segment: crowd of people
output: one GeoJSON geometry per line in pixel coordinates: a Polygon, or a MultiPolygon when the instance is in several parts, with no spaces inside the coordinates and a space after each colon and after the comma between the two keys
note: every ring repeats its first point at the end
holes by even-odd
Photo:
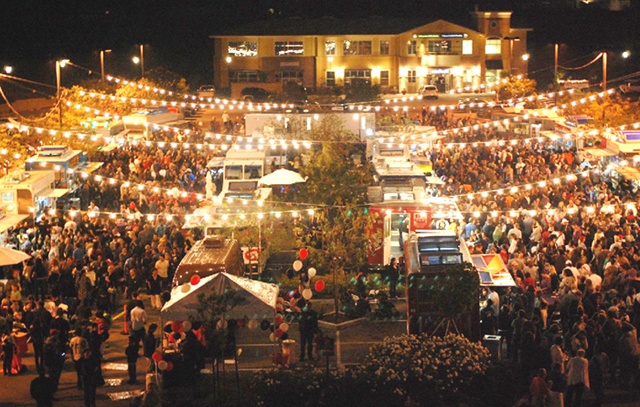
{"type": "MultiPolygon", "coordinates": [[[[426,152],[437,176],[446,181],[440,195],[462,195],[457,203],[465,219],[453,228],[467,239],[473,253],[500,253],[517,283],[516,287],[487,293],[487,305],[482,310],[482,332],[499,334],[506,343],[507,356],[531,382],[531,403],[560,403],[564,393],[568,405],[578,406],[584,390],[590,387],[600,404],[605,387],[615,385],[633,392],[640,388],[638,365],[640,357],[637,334],[640,323],[640,279],[637,272],[640,259],[640,228],[637,223],[636,194],[623,186],[613,186],[595,169],[584,166],[574,149],[537,143],[494,146],[439,148],[426,152]],[[556,178],[562,181],[541,183],[556,178]],[[520,185],[516,193],[509,189],[520,185]]],[[[185,236],[181,230],[182,218],[199,204],[198,196],[207,195],[207,162],[219,152],[145,146],[121,148],[105,156],[98,178],[79,179],[82,211],[44,213],[36,224],[23,223],[1,237],[5,244],[32,254],[30,261],[3,269],[7,284],[1,294],[0,325],[5,375],[20,374],[26,349],[19,339],[21,333],[30,335],[37,370],[57,386],[68,347],[78,375],[78,385],[84,387],[89,406],[96,392],[93,383],[100,384],[100,362],[104,343],[109,337],[110,318],[120,301],[139,301],[139,292],[146,291],[152,298],[151,306],[158,309],[162,304],[161,293],[167,289],[174,270],[197,236],[185,236]],[[104,211],[119,213],[115,218],[101,215],[104,211]],[[175,188],[182,193],[167,193],[175,188]]],[[[499,137],[494,128],[481,128],[451,136],[450,142],[486,141],[499,137]]],[[[418,118],[422,124],[445,128],[453,123],[450,115],[427,110],[418,118]]],[[[127,358],[133,361],[144,335],[135,327],[127,358]]],[[[160,130],[153,136],[155,140],[172,141],[170,133],[160,130]]],[[[462,118],[456,124],[475,125],[478,119],[462,118]]],[[[196,131],[184,140],[200,141],[196,131]]],[[[128,309],[140,308],[137,302],[128,309]]]]}

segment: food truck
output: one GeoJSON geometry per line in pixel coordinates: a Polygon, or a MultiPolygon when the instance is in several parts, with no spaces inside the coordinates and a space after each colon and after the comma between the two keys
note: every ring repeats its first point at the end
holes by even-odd
{"type": "Polygon", "coordinates": [[[221,236],[208,236],[203,239],[196,242],[183,258],[176,269],[172,283],[172,287],[179,286],[190,282],[191,277],[196,274],[202,278],[222,272],[234,275],[242,276],[244,269],[244,265],[242,259],[242,253],[238,241],[233,239],[226,239],[221,236]]]}
{"type": "MultiPolygon", "coordinates": [[[[39,218],[46,208],[55,208],[57,199],[67,194],[70,190],[66,188],[55,188],[55,178],[56,172],[52,170],[32,171],[17,170],[0,179],[0,190],[4,212],[7,216],[12,215],[14,220],[19,218],[22,220],[28,217],[39,218]]],[[[9,219],[5,219],[5,223],[9,221],[9,219]]]]}

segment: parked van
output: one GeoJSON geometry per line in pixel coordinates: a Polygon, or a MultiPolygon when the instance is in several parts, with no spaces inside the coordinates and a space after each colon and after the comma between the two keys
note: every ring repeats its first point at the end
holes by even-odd
{"type": "Polygon", "coordinates": [[[434,85],[425,85],[421,88],[420,93],[423,98],[430,99],[438,99],[438,91],[436,86],[434,85]]]}
{"type": "Polygon", "coordinates": [[[215,87],[212,85],[202,85],[198,90],[198,97],[202,99],[211,99],[215,97],[215,87]]]}

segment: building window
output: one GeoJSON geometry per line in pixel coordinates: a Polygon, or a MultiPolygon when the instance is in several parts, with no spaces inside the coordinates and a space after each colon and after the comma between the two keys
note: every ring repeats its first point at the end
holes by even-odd
{"type": "Polygon", "coordinates": [[[407,73],[407,79],[408,83],[416,83],[417,71],[415,70],[408,70],[407,73]]]}
{"type": "Polygon", "coordinates": [[[275,41],[275,52],[276,56],[284,56],[299,55],[303,55],[304,49],[302,41],[275,41]]]}
{"type": "Polygon", "coordinates": [[[241,41],[233,41],[228,43],[228,54],[233,57],[254,57],[258,55],[257,50],[257,42],[241,41]]]}
{"type": "Polygon", "coordinates": [[[351,70],[345,70],[345,75],[344,79],[346,84],[351,84],[352,80],[361,80],[367,83],[371,83],[371,69],[353,69],[351,70]]]}
{"type": "Polygon", "coordinates": [[[385,87],[389,86],[389,72],[390,74],[389,70],[381,70],[380,73],[380,86],[385,87]]]}
{"type": "Polygon", "coordinates": [[[263,81],[259,72],[254,70],[239,70],[237,71],[231,71],[229,74],[229,78],[230,82],[261,82],[263,81]]]}
{"type": "Polygon", "coordinates": [[[465,55],[472,55],[473,53],[473,41],[471,40],[463,40],[462,43],[462,54],[465,55]]]}
{"type": "Polygon", "coordinates": [[[336,85],[336,80],[335,71],[327,71],[326,74],[326,84],[328,87],[332,87],[336,85]]]}
{"type": "Polygon", "coordinates": [[[451,53],[452,47],[451,41],[447,40],[432,40],[428,42],[428,52],[438,54],[447,54],[451,53]]]}
{"type": "Polygon", "coordinates": [[[347,41],[349,40],[343,42],[343,55],[371,55],[372,47],[372,41],[347,41]]]}
{"type": "Polygon", "coordinates": [[[331,56],[332,55],[336,55],[336,42],[333,40],[329,40],[331,41],[325,41],[325,55],[331,56]]]}
{"type": "Polygon", "coordinates": [[[413,40],[409,40],[411,41],[408,41],[407,53],[410,55],[416,55],[417,53],[417,41],[413,40]]]}
{"type": "Polygon", "coordinates": [[[382,41],[380,41],[380,55],[389,55],[390,53],[390,41],[386,40],[382,41]]]}
{"type": "Polygon", "coordinates": [[[501,54],[501,46],[502,40],[499,38],[491,38],[486,40],[485,50],[485,54],[490,55],[492,55],[501,54]]]}
{"type": "Polygon", "coordinates": [[[303,81],[303,71],[297,70],[292,71],[280,71],[276,72],[275,77],[276,82],[280,82],[284,83],[293,82],[301,85],[303,81]]]}

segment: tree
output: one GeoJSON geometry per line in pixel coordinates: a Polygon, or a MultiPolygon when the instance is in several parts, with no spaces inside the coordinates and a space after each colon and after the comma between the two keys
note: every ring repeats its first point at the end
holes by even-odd
{"type": "Polygon", "coordinates": [[[359,142],[358,136],[346,132],[340,120],[333,114],[322,119],[310,136],[312,140],[320,143],[320,147],[311,151],[301,171],[302,176],[307,177],[307,181],[298,187],[299,192],[296,198],[301,202],[324,206],[325,210],[319,213],[316,217],[319,233],[313,234],[303,234],[301,243],[310,248],[310,263],[320,270],[330,270],[334,277],[334,297],[336,316],[338,308],[338,297],[337,274],[349,270],[360,270],[366,263],[367,258],[368,238],[366,232],[372,226],[374,218],[366,209],[366,187],[373,181],[371,164],[365,160],[355,158],[365,156],[364,148],[359,142]]]}
{"type": "Polygon", "coordinates": [[[496,95],[498,100],[505,100],[527,96],[534,94],[536,90],[536,82],[529,78],[523,77],[509,76],[507,81],[498,83],[495,88],[496,95]]]}

